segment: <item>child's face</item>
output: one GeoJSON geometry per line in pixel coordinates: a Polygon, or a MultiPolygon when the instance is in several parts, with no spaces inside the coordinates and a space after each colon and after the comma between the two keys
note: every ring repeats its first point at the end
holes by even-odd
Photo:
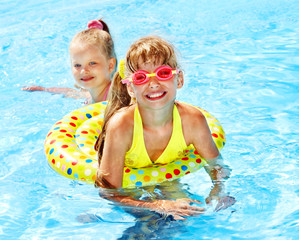
{"type": "Polygon", "coordinates": [[[71,66],[73,75],[76,82],[82,87],[88,90],[96,90],[100,86],[106,85],[107,81],[111,81],[111,74],[114,69],[114,58],[109,59],[103,54],[100,48],[92,45],[86,45],[82,44],[76,44],[71,47],[70,50],[71,66]]]}
{"type": "MultiPolygon", "coordinates": [[[[176,90],[183,86],[183,75],[181,71],[179,74],[175,74],[171,79],[164,81],[160,81],[155,77],[150,77],[149,81],[141,85],[136,85],[132,84],[128,85],[128,91],[131,96],[132,97],[136,98],[137,103],[140,105],[155,107],[161,107],[168,103],[173,103],[176,97],[176,90]]],[[[139,63],[138,66],[141,67],[137,70],[143,70],[149,73],[153,73],[158,68],[163,65],[161,64],[143,63],[139,63]]]]}

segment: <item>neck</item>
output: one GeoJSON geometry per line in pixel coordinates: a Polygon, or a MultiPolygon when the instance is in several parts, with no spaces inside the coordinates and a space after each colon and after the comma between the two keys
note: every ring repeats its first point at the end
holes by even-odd
{"type": "Polygon", "coordinates": [[[93,102],[100,102],[105,100],[107,99],[104,99],[109,86],[110,86],[111,82],[109,81],[107,81],[105,82],[98,87],[93,89],[89,90],[93,102]]]}
{"type": "Polygon", "coordinates": [[[173,109],[174,105],[172,104],[168,104],[168,105],[162,108],[158,109],[153,109],[143,108],[142,106],[138,105],[138,109],[140,113],[142,119],[143,125],[146,128],[153,128],[162,127],[166,125],[171,122],[172,122],[173,118],[173,109]]]}

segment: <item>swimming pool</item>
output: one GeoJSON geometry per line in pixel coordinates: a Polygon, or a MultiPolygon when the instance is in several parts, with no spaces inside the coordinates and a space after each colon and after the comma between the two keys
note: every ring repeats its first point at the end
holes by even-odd
{"type": "MultiPolygon", "coordinates": [[[[81,2],[65,0],[41,1],[5,1],[0,5],[0,79],[1,114],[0,163],[0,239],[124,239],[137,234],[152,239],[298,239],[299,225],[299,189],[298,182],[299,124],[298,37],[298,20],[299,6],[296,0],[274,0],[182,1],[148,1],[132,0],[122,1],[110,0],[81,2]],[[209,207],[204,215],[177,222],[162,218],[146,211],[129,214],[130,209],[121,208],[99,197],[98,190],[92,186],[69,180],[59,175],[49,167],[43,151],[43,144],[46,134],[53,124],[67,113],[82,106],[82,101],[70,99],[44,93],[30,93],[19,90],[23,85],[64,86],[71,87],[73,82],[69,69],[68,44],[73,35],[84,28],[89,20],[103,16],[109,26],[115,41],[117,54],[121,59],[132,41],[143,35],[158,34],[172,42],[181,52],[181,60],[185,73],[185,87],[178,92],[178,99],[198,105],[212,113],[222,123],[227,135],[227,143],[221,154],[232,169],[232,175],[226,184],[227,190],[238,200],[234,206],[226,210],[215,213],[209,207]]],[[[181,188],[197,199],[204,200],[212,184],[203,170],[185,177],[181,181],[181,188]]],[[[152,198],[153,190],[147,189],[136,193],[152,198]]],[[[164,187],[170,195],[178,196],[170,185],[164,187]]]]}

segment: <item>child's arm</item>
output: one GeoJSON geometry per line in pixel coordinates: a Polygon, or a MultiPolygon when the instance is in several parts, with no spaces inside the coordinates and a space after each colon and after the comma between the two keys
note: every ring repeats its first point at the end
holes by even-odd
{"type": "Polygon", "coordinates": [[[220,155],[218,158],[206,160],[208,164],[205,167],[206,172],[208,173],[213,183],[213,187],[210,192],[209,197],[206,198],[206,204],[210,204],[212,200],[217,200],[218,202],[215,208],[215,212],[226,208],[232,205],[236,202],[235,198],[228,195],[225,190],[225,186],[224,184],[225,180],[229,178],[231,169],[226,165],[225,166],[220,155]]]}
{"type": "Polygon", "coordinates": [[[225,191],[224,181],[229,178],[230,174],[230,168],[224,164],[222,159],[216,146],[212,138],[211,133],[205,118],[201,113],[197,114],[197,118],[196,124],[193,125],[193,132],[198,134],[193,140],[195,147],[201,156],[206,159],[207,163],[205,167],[206,172],[208,173],[213,183],[213,187],[206,201],[208,203],[215,199],[218,203],[214,211],[218,211],[227,208],[235,203],[235,199],[229,196],[225,191]]]}
{"type": "Polygon", "coordinates": [[[20,90],[27,91],[43,91],[58,94],[64,94],[65,97],[76,98],[74,99],[84,98],[88,98],[89,96],[89,94],[87,90],[77,91],[79,90],[68,88],[60,88],[56,87],[44,88],[46,87],[32,85],[32,86],[25,87],[20,90]]]}

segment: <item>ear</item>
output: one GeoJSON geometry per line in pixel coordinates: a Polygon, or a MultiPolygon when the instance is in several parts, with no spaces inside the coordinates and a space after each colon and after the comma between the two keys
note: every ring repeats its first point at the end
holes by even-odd
{"type": "Polygon", "coordinates": [[[177,89],[179,89],[183,87],[184,83],[184,78],[183,73],[181,70],[178,75],[177,82],[177,89]]]}
{"type": "Polygon", "coordinates": [[[114,70],[115,69],[116,59],[114,58],[110,58],[108,61],[109,67],[108,65],[109,69],[109,73],[111,74],[114,70]]]}
{"type": "Polygon", "coordinates": [[[128,93],[132,99],[135,98],[135,93],[133,88],[133,84],[127,84],[127,89],[128,93]]]}

